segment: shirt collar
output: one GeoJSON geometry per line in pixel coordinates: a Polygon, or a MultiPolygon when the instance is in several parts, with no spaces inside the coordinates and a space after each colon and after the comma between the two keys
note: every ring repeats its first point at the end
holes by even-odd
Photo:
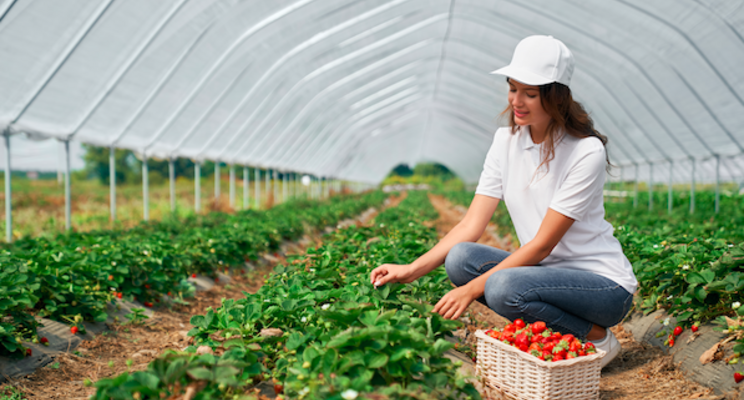
{"type": "Polygon", "coordinates": [[[525,150],[527,150],[540,145],[535,144],[532,139],[531,136],[529,126],[524,126],[522,127],[521,128],[521,134],[522,148],[525,150]]]}

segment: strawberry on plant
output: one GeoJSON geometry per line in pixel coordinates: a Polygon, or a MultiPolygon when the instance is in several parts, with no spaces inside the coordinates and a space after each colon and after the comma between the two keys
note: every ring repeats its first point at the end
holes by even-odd
{"type": "Polygon", "coordinates": [[[691,328],[691,329],[693,333],[697,332],[699,328],[697,323],[695,323],[691,328]]]}
{"type": "Polygon", "coordinates": [[[744,375],[743,375],[739,372],[735,372],[734,375],[734,379],[737,384],[744,380],[744,375]]]}
{"type": "Polygon", "coordinates": [[[283,385],[279,384],[274,384],[274,390],[277,395],[283,394],[283,385]]]}
{"type": "Polygon", "coordinates": [[[27,357],[31,357],[32,355],[32,349],[30,348],[26,348],[26,355],[27,357]]]}
{"type": "Polygon", "coordinates": [[[72,334],[77,334],[79,330],[80,329],[76,326],[72,326],[70,330],[72,334]]]}
{"type": "Polygon", "coordinates": [[[41,337],[40,339],[40,343],[43,345],[47,346],[49,345],[49,341],[48,338],[45,337],[41,337]]]}
{"type": "Polygon", "coordinates": [[[673,332],[674,336],[679,336],[682,332],[683,330],[681,326],[676,326],[673,332]]]}
{"type": "Polygon", "coordinates": [[[192,273],[191,277],[194,278],[196,278],[196,274],[194,273],[192,273]]]}

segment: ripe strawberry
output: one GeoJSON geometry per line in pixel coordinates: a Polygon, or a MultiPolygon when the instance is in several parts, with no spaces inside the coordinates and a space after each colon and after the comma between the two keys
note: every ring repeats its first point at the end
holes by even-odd
{"type": "Polygon", "coordinates": [[[171,296],[171,292],[170,291],[166,293],[168,294],[166,295],[171,296]]]}
{"type": "Polygon", "coordinates": [[[534,322],[536,323],[531,324],[531,328],[532,332],[534,335],[538,335],[542,333],[546,329],[546,325],[545,322],[540,321],[534,322]]]}
{"type": "Polygon", "coordinates": [[[568,352],[566,356],[566,360],[571,359],[578,357],[578,354],[575,352],[568,352]]]}
{"type": "Polygon", "coordinates": [[[49,341],[48,339],[49,338],[44,337],[40,338],[40,343],[43,345],[48,346],[49,344],[48,345],[49,341]]]}
{"type": "Polygon", "coordinates": [[[521,333],[515,337],[514,343],[517,347],[521,348],[523,347],[528,348],[530,343],[528,338],[526,334],[525,333],[521,333]]]}
{"type": "Polygon", "coordinates": [[[565,340],[569,344],[576,339],[574,335],[570,334],[566,334],[561,337],[561,340],[565,340]]]}
{"type": "Polygon", "coordinates": [[[109,282],[110,281],[114,280],[114,276],[113,275],[109,275],[108,278],[109,282]]]}
{"type": "Polygon", "coordinates": [[[517,319],[514,321],[514,325],[517,329],[521,329],[525,328],[526,324],[525,323],[522,319],[517,319]]]}
{"type": "Polygon", "coordinates": [[[192,278],[196,278],[196,274],[194,272],[191,276],[192,278]]]}
{"type": "Polygon", "coordinates": [[[691,329],[693,333],[697,332],[699,328],[698,327],[697,325],[693,325],[691,328],[691,329]]]}
{"type": "Polygon", "coordinates": [[[144,285],[146,289],[150,289],[150,285],[148,284],[146,284],[144,285]]]}
{"type": "Polygon", "coordinates": [[[77,333],[79,329],[77,326],[72,326],[70,330],[72,334],[77,334],[77,333]]]}
{"type": "Polygon", "coordinates": [[[275,384],[274,386],[274,390],[277,395],[282,394],[283,392],[283,385],[279,384],[275,384]]]}
{"type": "Polygon", "coordinates": [[[673,347],[675,343],[675,342],[674,338],[673,338],[669,340],[669,347],[673,347]]]}
{"type": "Polygon", "coordinates": [[[539,343],[531,343],[528,348],[528,352],[535,354],[532,352],[537,352],[537,354],[541,354],[542,352],[542,350],[539,343]]]}
{"type": "Polygon", "coordinates": [[[32,349],[30,348],[26,348],[26,355],[27,357],[31,357],[32,355],[32,349]]]}
{"type": "Polygon", "coordinates": [[[548,361],[552,361],[553,359],[553,354],[549,351],[543,350],[541,357],[542,360],[548,361]]]}
{"type": "Polygon", "coordinates": [[[744,380],[744,375],[743,375],[739,372],[735,372],[734,375],[734,379],[737,384],[744,380]]]}
{"type": "Polygon", "coordinates": [[[674,336],[677,336],[681,334],[683,330],[681,326],[676,326],[673,332],[674,336]]]}
{"type": "Polygon", "coordinates": [[[116,298],[122,299],[123,295],[121,292],[118,292],[116,296],[118,297],[116,298]]]}

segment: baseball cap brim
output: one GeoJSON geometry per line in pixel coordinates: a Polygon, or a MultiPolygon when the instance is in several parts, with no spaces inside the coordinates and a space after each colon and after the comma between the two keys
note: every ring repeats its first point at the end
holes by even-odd
{"type": "Polygon", "coordinates": [[[506,76],[526,85],[538,86],[548,84],[556,81],[531,72],[519,67],[515,67],[511,65],[508,65],[504,67],[490,72],[490,74],[496,74],[506,76]]]}

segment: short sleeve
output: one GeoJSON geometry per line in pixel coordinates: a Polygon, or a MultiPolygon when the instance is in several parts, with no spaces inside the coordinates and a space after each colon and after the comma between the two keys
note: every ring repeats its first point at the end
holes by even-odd
{"type": "Polygon", "coordinates": [[[601,197],[604,184],[606,159],[604,147],[600,142],[599,146],[593,146],[585,152],[582,152],[568,170],[564,180],[557,189],[550,204],[550,208],[576,221],[581,221],[591,207],[596,195],[601,197]]]}
{"type": "Polygon", "coordinates": [[[500,159],[504,149],[500,148],[505,144],[499,142],[499,133],[504,134],[500,130],[494,135],[494,139],[485,159],[482,173],[475,193],[478,194],[496,198],[503,199],[503,186],[501,165],[505,161],[500,159]]]}

